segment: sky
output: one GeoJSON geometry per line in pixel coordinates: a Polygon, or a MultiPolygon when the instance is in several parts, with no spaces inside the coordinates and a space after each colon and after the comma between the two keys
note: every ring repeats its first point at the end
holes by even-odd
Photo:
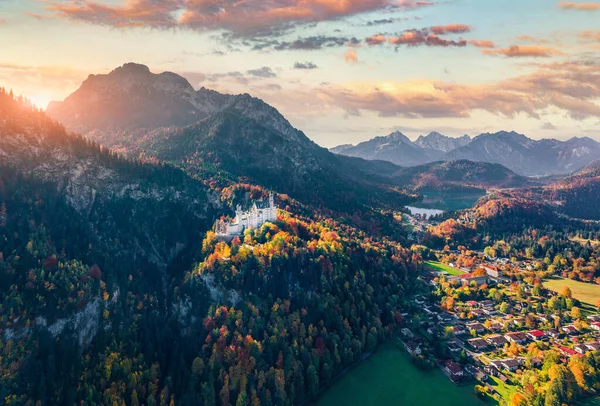
{"type": "Polygon", "coordinates": [[[412,138],[435,131],[454,137],[513,129],[532,138],[567,138],[585,136],[600,140],[600,1],[517,0],[0,0],[0,86],[26,96],[43,109],[52,100],[62,100],[78,88],[89,74],[104,74],[128,62],[143,63],[156,73],[171,71],[186,77],[195,88],[205,87],[228,93],[249,93],[275,106],[293,125],[324,147],[360,142],[398,130],[412,138]]]}

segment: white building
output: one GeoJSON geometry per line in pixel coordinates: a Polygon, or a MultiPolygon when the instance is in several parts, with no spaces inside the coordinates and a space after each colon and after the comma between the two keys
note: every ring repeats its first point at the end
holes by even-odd
{"type": "Polygon", "coordinates": [[[268,205],[261,201],[254,202],[251,209],[247,211],[243,212],[239,204],[236,209],[236,216],[234,222],[226,222],[222,220],[217,220],[214,229],[218,238],[229,238],[242,235],[245,229],[253,229],[258,228],[267,222],[277,220],[277,207],[274,203],[274,197],[271,192],[269,196],[268,205]]]}

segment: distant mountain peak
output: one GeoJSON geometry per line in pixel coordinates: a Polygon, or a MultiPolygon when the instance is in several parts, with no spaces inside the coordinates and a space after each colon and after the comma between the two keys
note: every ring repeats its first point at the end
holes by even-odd
{"type": "Polygon", "coordinates": [[[147,74],[151,73],[149,67],[145,65],[132,62],[130,62],[114,69],[111,73],[112,74],[134,73],[147,74]]]}
{"type": "Polygon", "coordinates": [[[431,149],[442,152],[446,153],[460,147],[467,145],[471,141],[470,137],[466,135],[459,138],[449,137],[434,131],[425,136],[420,136],[414,143],[422,148],[431,149]]]}
{"type": "Polygon", "coordinates": [[[398,130],[389,134],[386,138],[388,138],[394,140],[400,140],[400,141],[412,143],[408,137],[398,130]]]}

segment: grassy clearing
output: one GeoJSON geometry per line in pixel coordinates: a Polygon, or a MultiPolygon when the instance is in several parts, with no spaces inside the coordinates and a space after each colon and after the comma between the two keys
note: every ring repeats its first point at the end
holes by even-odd
{"type": "Polygon", "coordinates": [[[560,292],[566,285],[570,288],[574,298],[582,302],[595,306],[596,302],[600,299],[600,285],[576,281],[568,279],[550,279],[543,282],[544,287],[553,291],[560,292]]]}
{"type": "Polygon", "coordinates": [[[425,263],[425,267],[428,268],[433,271],[438,272],[445,272],[451,275],[460,275],[464,274],[464,272],[455,268],[448,266],[436,261],[426,261],[425,263]]]}
{"type": "Polygon", "coordinates": [[[499,378],[491,377],[492,382],[491,385],[498,393],[507,404],[511,404],[511,398],[517,391],[516,387],[512,385],[508,385],[502,382],[499,378]]]}
{"type": "Polygon", "coordinates": [[[596,246],[600,245],[600,241],[596,240],[585,239],[583,238],[576,237],[570,239],[571,241],[581,243],[579,244],[585,245],[589,242],[591,246],[595,247],[596,246]]]}
{"type": "Polygon", "coordinates": [[[476,397],[472,386],[459,387],[450,382],[440,370],[426,371],[421,371],[412,364],[407,354],[398,349],[393,343],[385,343],[371,357],[344,375],[315,402],[319,406],[346,406],[355,405],[368,406],[391,405],[429,405],[462,406],[467,405],[480,406],[498,404],[493,401],[484,402],[476,397]]]}

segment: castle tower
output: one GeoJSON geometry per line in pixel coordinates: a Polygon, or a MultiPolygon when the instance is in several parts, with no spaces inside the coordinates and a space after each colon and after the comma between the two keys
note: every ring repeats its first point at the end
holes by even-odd
{"type": "Polygon", "coordinates": [[[243,213],[241,207],[242,206],[238,204],[236,207],[236,212],[235,210],[236,216],[236,221],[239,225],[240,224],[242,215],[243,213]]]}
{"type": "Polygon", "coordinates": [[[270,192],[269,195],[269,208],[274,208],[274,197],[273,192],[270,192]]]}

